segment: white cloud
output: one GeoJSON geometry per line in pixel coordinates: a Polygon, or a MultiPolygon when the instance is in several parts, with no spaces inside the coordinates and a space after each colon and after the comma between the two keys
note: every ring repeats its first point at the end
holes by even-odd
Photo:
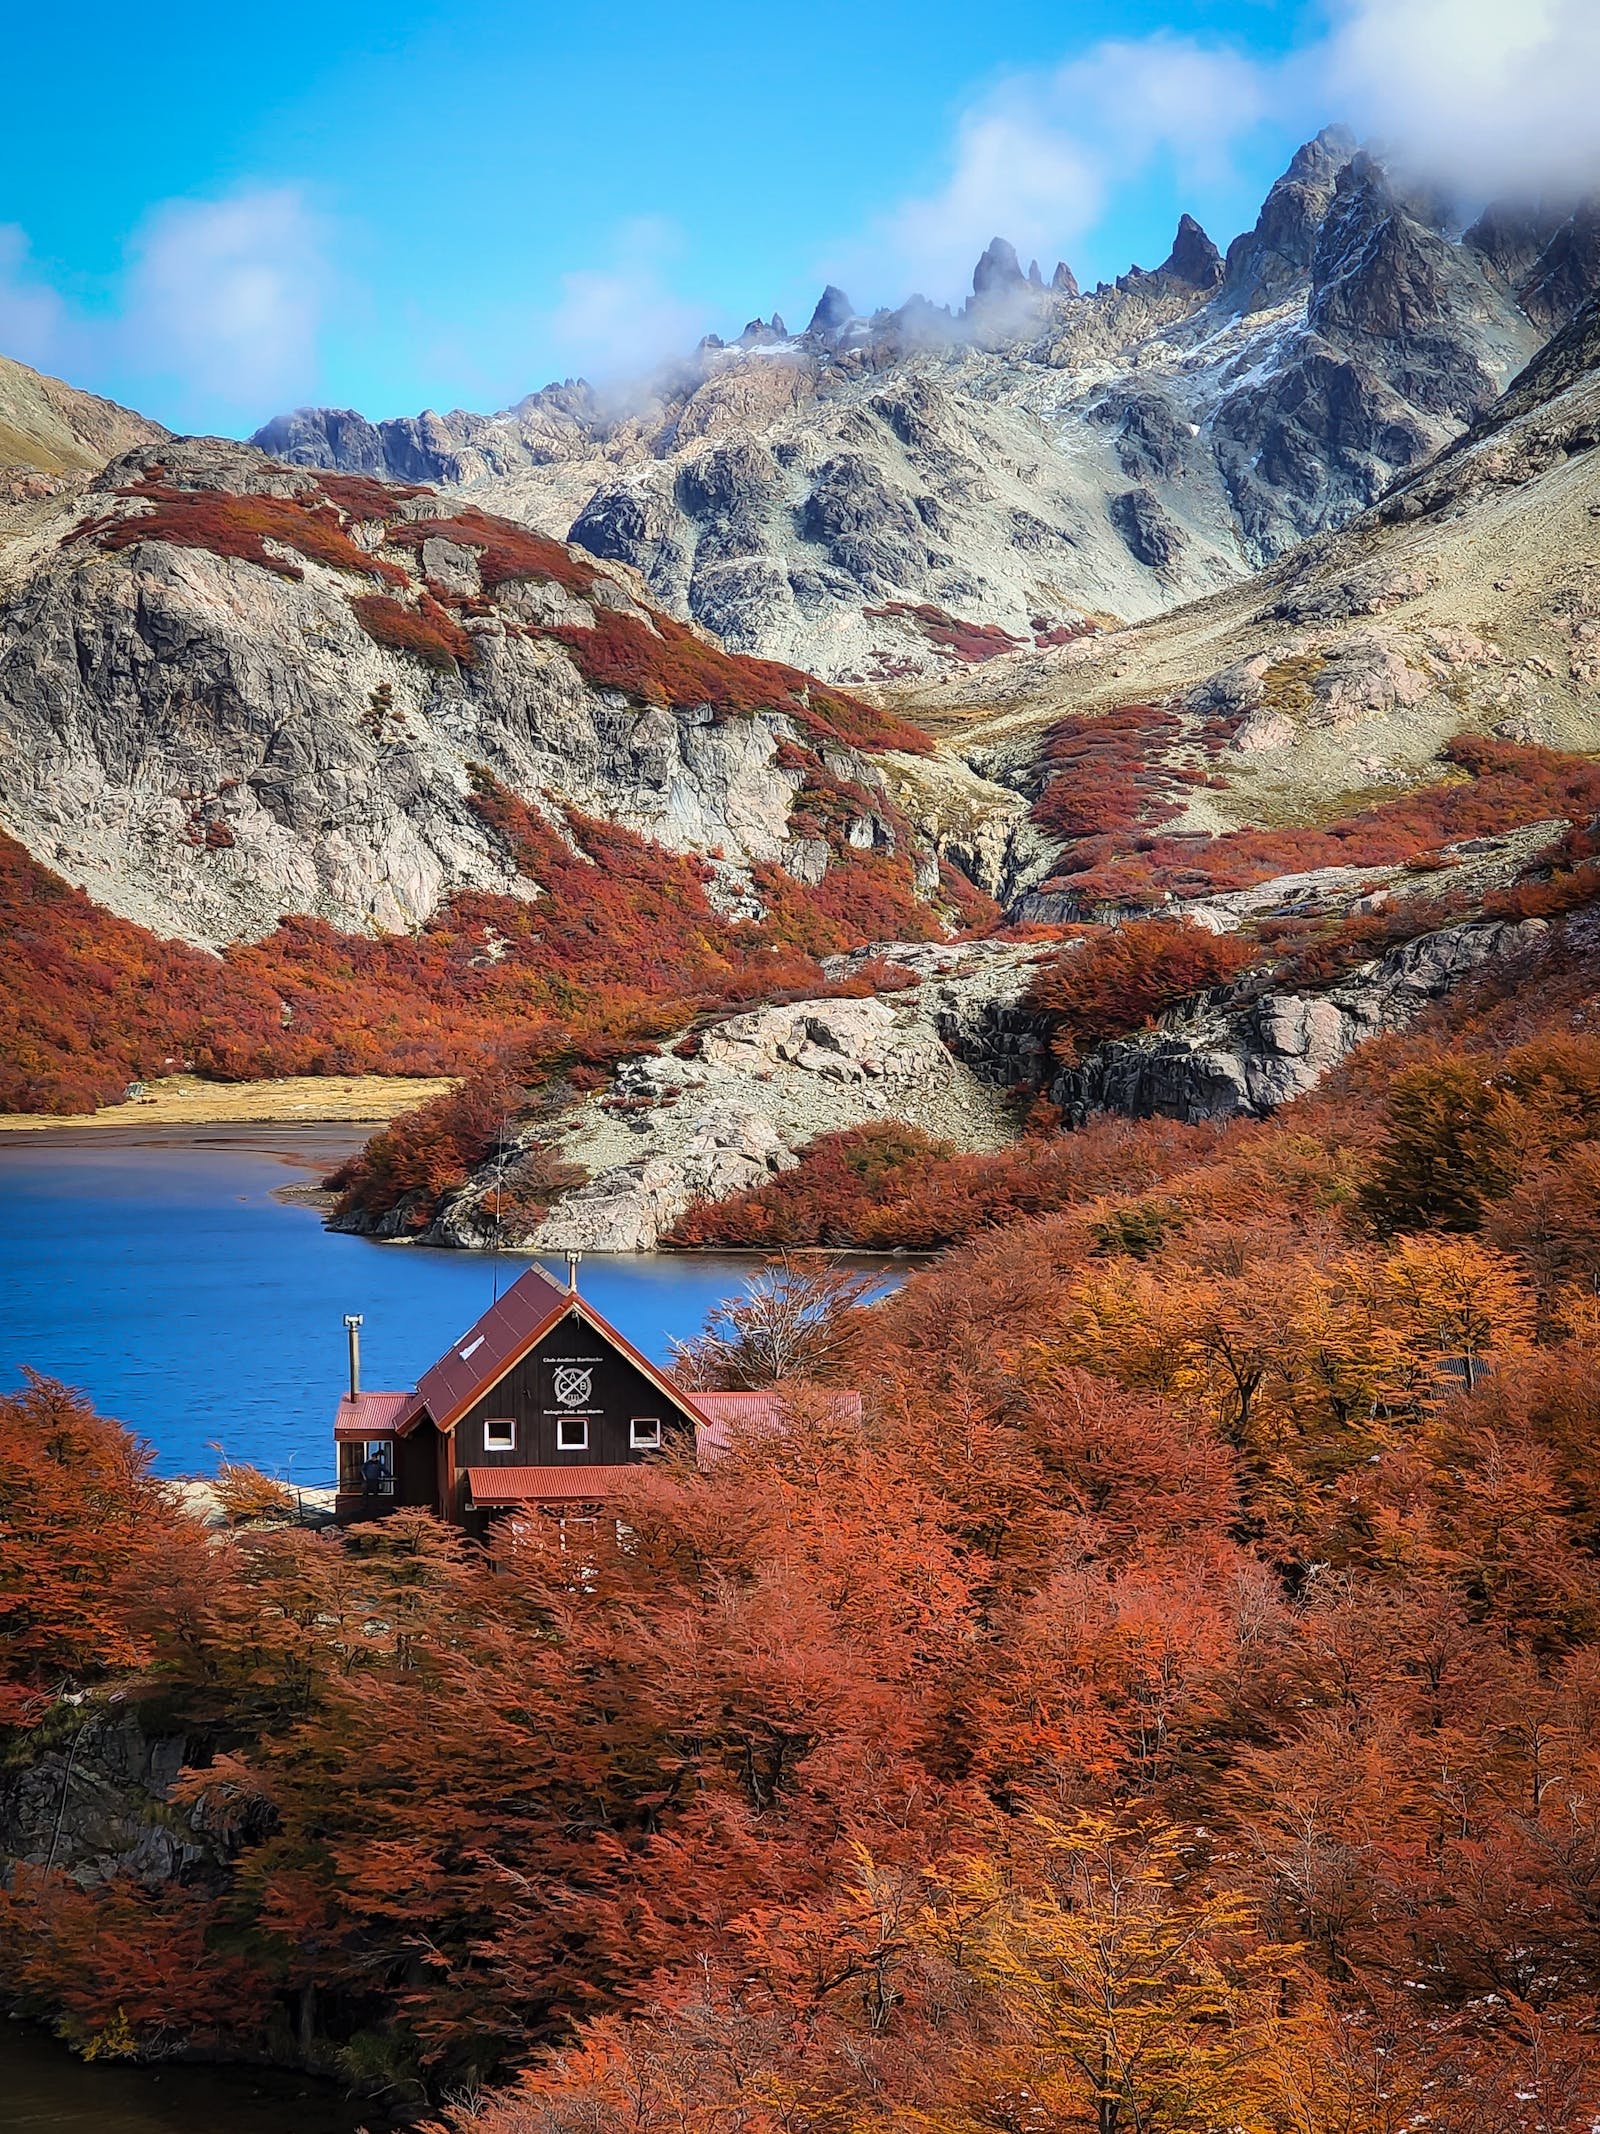
{"type": "Polygon", "coordinates": [[[1600,74],[1600,7],[1595,0],[1337,0],[1322,73],[1325,93],[1354,123],[1428,179],[1473,197],[1572,193],[1600,183],[1600,124],[1594,105],[1600,74]]]}
{"type": "Polygon", "coordinates": [[[62,360],[70,337],[66,310],[59,296],[31,269],[27,236],[17,225],[0,225],[0,351],[36,368],[49,368],[62,360]]]}
{"type": "MultiPolygon", "coordinates": [[[[950,176],[937,193],[909,200],[885,217],[868,250],[886,251],[903,286],[943,298],[959,293],[975,257],[994,235],[1004,234],[1020,247],[1024,260],[1037,251],[1046,254],[1045,274],[1050,273],[1050,247],[1068,244],[1097,219],[1103,205],[1104,181],[1095,163],[1079,144],[1054,130],[1025,97],[1009,97],[961,119],[950,176]]],[[[857,279],[859,270],[843,269],[847,276],[857,279]]]]}
{"type": "Polygon", "coordinates": [[[888,209],[862,237],[831,252],[824,265],[837,278],[902,295],[917,287],[937,299],[962,298],[974,257],[998,233],[1049,267],[1093,229],[1117,190],[1156,168],[1170,169],[1179,201],[1226,183],[1238,144],[1263,122],[1302,137],[1328,121],[1343,120],[1413,174],[1475,205],[1491,197],[1567,196],[1600,184],[1600,124],[1593,107],[1600,74],[1600,0],[1324,0],[1323,28],[1280,58],[1258,59],[1235,47],[1159,33],[1142,39],[1104,41],[1056,69],[1008,77],[970,105],[955,121],[941,184],[888,209]]]}
{"type": "Polygon", "coordinates": [[[247,409],[284,405],[309,395],[316,382],[318,329],[330,282],[323,229],[299,192],[291,188],[246,190],[220,200],[172,201],[149,215],[133,241],[117,337],[129,366],[175,381],[187,396],[247,409]]]}
{"type": "Polygon", "coordinates": [[[26,235],[14,226],[0,225],[0,351],[76,383],[104,390],[114,379],[117,396],[181,428],[260,419],[260,411],[312,396],[317,383],[317,334],[333,288],[325,229],[294,188],[255,188],[215,200],[169,201],[152,210],[128,241],[122,271],[94,309],[69,302],[30,264],[26,235]]]}
{"type": "Polygon", "coordinates": [[[1141,40],[1109,40],[1048,73],[1011,76],[960,115],[943,183],[932,193],[904,201],[881,217],[872,233],[840,256],[840,271],[944,298],[961,296],[976,253],[996,234],[1012,239],[1024,261],[1037,254],[1045,272],[1096,224],[1114,188],[1164,160],[1185,186],[1215,182],[1226,175],[1235,142],[1270,111],[1276,90],[1273,72],[1228,47],[1160,34],[1141,40]]]}
{"type": "Polygon", "coordinates": [[[541,321],[544,343],[566,371],[600,382],[639,377],[664,356],[683,353],[698,335],[704,315],[674,291],[667,278],[667,267],[682,248],[682,235],[666,220],[648,217],[628,222],[617,231],[605,266],[573,271],[561,277],[559,303],[541,321]]]}

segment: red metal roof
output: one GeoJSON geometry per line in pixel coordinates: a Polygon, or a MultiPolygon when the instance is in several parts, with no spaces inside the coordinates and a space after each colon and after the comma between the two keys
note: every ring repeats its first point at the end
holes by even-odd
{"type": "Polygon", "coordinates": [[[472,1501],[479,1506],[525,1503],[562,1503],[599,1500],[615,1492],[628,1477],[638,1475],[638,1464],[595,1465],[585,1464],[566,1466],[526,1466],[468,1467],[467,1474],[472,1501]]]}
{"type": "Polygon", "coordinates": [[[361,1440],[393,1433],[405,1418],[417,1395],[408,1391],[370,1391],[359,1394],[353,1398],[348,1394],[341,1397],[336,1414],[334,1433],[336,1440],[361,1440]]]}
{"type": "Polygon", "coordinates": [[[530,1267],[445,1353],[418,1381],[418,1414],[424,1407],[437,1425],[444,1428],[505,1371],[532,1342],[572,1302],[572,1294],[538,1266],[530,1267]]]}
{"type": "MultiPolygon", "coordinates": [[[[728,1450],[733,1427],[780,1430],[786,1427],[791,1413],[785,1387],[774,1385],[758,1389],[731,1391],[698,1391],[685,1395],[703,1418],[697,1433],[697,1453],[714,1458],[728,1450]]],[[[858,1390],[809,1388],[792,1390],[809,1404],[825,1403],[840,1421],[859,1421],[862,1414],[862,1396],[858,1390]]]]}

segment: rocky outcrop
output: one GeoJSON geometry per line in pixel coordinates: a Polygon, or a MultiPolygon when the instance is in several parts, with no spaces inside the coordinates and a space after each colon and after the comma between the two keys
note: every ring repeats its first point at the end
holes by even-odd
{"type": "Polygon", "coordinates": [[[1348,520],[1470,422],[1600,274],[1591,214],[1540,221],[1498,210],[1460,239],[1429,202],[1406,195],[1342,128],[1327,128],[1299,151],[1225,261],[1193,217],[1183,216],[1164,264],[1082,293],[1064,262],[1049,281],[998,235],[976,263],[971,300],[955,312],[918,298],[865,318],[831,285],[800,336],[758,319],[729,347],[714,338],[640,387],[625,411],[575,384],[552,387],[497,415],[433,414],[370,425],[348,411],[304,410],[266,426],[258,440],[293,461],[445,482],[640,571],[658,600],[745,650],[796,661],[828,675],[892,683],[965,655],[894,617],[929,604],[1027,647],[1088,616],[1138,618],[1218,589],[1307,536],[1348,520]]]}
{"type": "Polygon", "coordinates": [[[1108,1043],[1054,1081],[1049,1092],[1073,1124],[1099,1111],[1197,1121],[1266,1113],[1311,1089],[1356,1047],[1375,1036],[1402,1029],[1429,1004],[1444,997],[1489,964],[1536,957],[1548,932],[1544,921],[1480,922],[1449,928],[1405,943],[1321,994],[1250,994],[1247,988],[1225,988],[1199,1007],[1175,1012],[1149,1035],[1108,1043]]]}
{"type": "MultiPolygon", "coordinates": [[[[897,962],[913,985],[888,996],[815,1000],[742,1013],[659,1052],[623,1062],[609,1091],[528,1129],[449,1200],[422,1242],[539,1251],[634,1252],[654,1250],[692,1205],[755,1189],[790,1168],[818,1133],[897,1119],[966,1150],[998,1148],[1016,1132],[1016,1099],[1043,1090],[1075,1127],[1099,1111],[1197,1121],[1265,1114],[1309,1091],[1361,1043],[1397,1030],[1492,964],[1536,959],[1548,932],[1543,920],[1469,922],[1415,938],[1318,993],[1265,992],[1259,979],[1246,979],[1172,1012],[1153,1031],[1104,1043],[1069,1070],[1052,1060],[1049,1022],[1026,1001],[1038,946],[999,943],[878,944],[828,964],[830,978],[848,981],[866,960],[897,962]],[[533,1145],[589,1175],[532,1227],[508,1224],[501,1211],[501,1186],[533,1145]]],[[[1359,881],[1320,884],[1323,901],[1349,900],[1359,881]]],[[[1250,892],[1236,914],[1216,913],[1218,926],[1267,907],[1250,892]]],[[[1307,876],[1298,909],[1319,909],[1318,886],[1307,876]]],[[[1295,882],[1275,884],[1281,906],[1295,902],[1295,882]]]]}
{"type": "Polygon", "coordinates": [[[909,983],[887,996],[820,999],[744,1012],[654,1053],[622,1062],[610,1089],[559,1118],[530,1127],[447,1203],[423,1242],[471,1246],[501,1244],[532,1251],[650,1251],[695,1201],[720,1199],[761,1184],[794,1164],[798,1151],[819,1134],[874,1121],[898,1120],[967,1149],[999,1147],[1014,1133],[1012,1091],[1037,1084],[1046,1059],[1043,1028],[1022,1004],[1037,946],[969,941],[944,945],[876,944],[825,966],[834,981],[848,981],[867,960],[896,963],[909,983]],[[501,1213],[501,1184],[534,1142],[589,1175],[531,1229],[509,1229],[501,1213]]]}
{"type": "Polygon", "coordinates": [[[123,1877],[151,1890],[203,1879],[218,1869],[239,1833],[220,1830],[203,1804],[180,1806],[171,1797],[189,1747],[183,1735],[147,1734],[132,1706],[94,1700],[57,1706],[47,1727],[0,1777],[0,1859],[37,1868],[54,1867],[85,1889],[123,1877]]]}

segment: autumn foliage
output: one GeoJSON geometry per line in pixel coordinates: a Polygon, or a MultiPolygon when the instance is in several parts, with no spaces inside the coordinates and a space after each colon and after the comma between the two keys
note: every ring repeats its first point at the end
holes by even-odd
{"type": "Polygon", "coordinates": [[[415,608],[383,595],[361,595],[351,602],[352,611],[367,634],[380,646],[409,654],[442,671],[454,671],[458,664],[471,665],[476,658],[472,642],[453,617],[430,596],[424,593],[415,608]]]}
{"type": "MultiPolygon", "coordinates": [[[[864,1416],[791,1378],[786,1428],[747,1432],[704,1474],[676,1455],[634,1475],[618,1516],[581,1542],[526,1521],[487,1558],[412,1512],[335,1537],[251,1526],[215,1541],[200,1581],[153,1492],[115,1520],[63,1485],[8,1500],[16,1592],[40,1586],[21,1670],[28,1698],[114,1681],[122,1710],[184,1735],[189,1766],[161,1813],[202,1836],[186,1877],[79,1885],[65,1860],[18,1869],[0,1900],[0,1972],[11,1995],[89,2048],[298,2056],[398,2102],[495,2088],[471,2124],[495,2134],[910,2127],[1287,2134],[1568,2134],[1600,2110],[1593,1874],[1600,1847],[1600,1495],[1593,1478],[1600,1235],[1564,1180],[1596,1162],[1600,1043],[1581,1026],[1594,975],[1580,937],[1549,951],[1539,988],[1489,989],[1354,1059],[1332,1090],[1269,1119],[1201,1129],[1121,1121],[1041,1143],[1079,1166],[1051,1214],[1006,1213],[880,1304],[835,1300],[821,1275],[775,1275],[770,1308],[718,1319],[695,1364],[726,1384],[770,1340],[824,1339],[815,1367],[862,1388],[864,1416]],[[84,1651],[73,1619],[92,1580],[95,1629],[84,1651]]],[[[886,1128],[840,1152],[863,1197],[952,1190],[945,1152],[890,1144],[886,1128]]],[[[22,1462],[65,1398],[44,1388],[10,1411],[22,1462]]],[[[54,1739],[35,1702],[24,1758],[54,1739]]]]}
{"type": "Polygon", "coordinates": [[[1259,945],[1244,936],[1215,934],[1196,924],[1152,919],[1100,930],[1066,947],[1034,974],[1028,1002],[1052,1020],[1056,1057],[1070,1064],[1082,1047],[1147,1027],[1168,1007],[1228,981],[1260,956],[1259,945]]]}
{"type": "Polygon", "coordinates": [[[367,553],[350,539],[337,512],[315,491],[297,497],[181,489],[164,482],[157,467],[138,483],[118,491],[119,497],[149,503],[150,509],[127,515],[109,514],[84,521],[75,531],[75,539],[92,539],[101,549],[114,554],[150,540],[246,561],[289,579],[304,576],[294,556],[354,575],[404,585],[407,575],[396,565],[367,553]]]}
{"type": "MultiPolygon", "coordinates": [[[[572,1063],[607,1063],[630,1044],[656,1039],[709,1004],[829,990],[814,960],[873,937],[926,938],[941,931],[940,911],[915,897],[907,858],[886,852],[855,855],[814,889],[770,869],[771,912],[764,925],[727,921],[707,902],[705,862],[664,850],[616,826],[574,815],[556,824],[484,778],[477,804],[514,863],[545,892],[541,898],[459,894],[416,935],[346,936],[321,920],[289,918],[263,940],[235,945],[220,956],[154,936],[95,905],[0,836],[0,921],[11,949],[0,974],[9,1037],[0,1066],[0,1108],[72,1112],[117,1099],[128,1081],[188,1067],[226,1079],[317,1073],[457,1074],[508,1057],[534,1081],[572,1063]]],[[[993,923],[994,907],[952,875],[947,895],[972,923],[993,923]]]]}
{"type": "MultiPolygon", "coordinates": [[[[52,1777],[63,1740],[88,1757],[113,1722],[184,1743],[185,1770],[149,1818],[184,1838],[180,1870],[155,1877],[43,1844],[0,1889],[0,1988],[89,2051],[253,2053],[328,2068],[391,2105],[503,2134],[1576,2134],[1600,2116],[1600,1394],[1600,1061],[1591,912],[1557,922],[1534,973],[1490,974],[1271,1118],[1200,1127],[1118,1120],[972,1157],[885,1123],[832,1138],[743,1207],[770,1213],[769,1243],[857,1241],[874,1210],[962,1241],[878,1304],[853,1299],[718,1317],[688,1363],[718,1382],[822,1329],[778,1428],[749,1429],[705,1472],[677,1453],[632,1472],[614,1514],[583,1534],[526,1518],[479,1550],[415,1512],[327,1536],[263,1524],[206,1541],[171,1512],[132,1446],[58,1388],[33,1386],[0,1409],[0,1597],[11,1770],[52,1777]],[[847,1370],[864,1412],[827,1396],[847,1370]]],[[[730,1000],[776,949],[717,921],[665,858],[581,822],[558,829],[485,782],[480,805],[546,897],[523,908],[552,935],[548,967],[509,954],[470,967],[531,1017],[517,1071],[578,1072],[689,992],[730,1000]],[[587,932],[566,871],[594,867],[616,904],[587,932]],[[579,1026],[569,997],[620,956],[619,990],[579,1026]]],[[[1064,1028],[1091,1034],[1160,1009],[1108,936],[1099,968],[1069,946],[1048,976],[1064,1028]]],[[[496,1126],[492,1090],[440,1111],[396,1161],[452,1163],[496,1126]]],[[[1493,753],[1458,788],[1511,779],[1530,806],[1577,772],[1493,753]]],[[[1183,964],[1201,944],[1164,932],[1149,958],[1183,964]]]]}
{"type": "Polygon", "coordinates": [[[1176,813],[1177,775],[1165,758],[1173,739],[1169,715],[1141,706],[1095,718],[1065,720],[1045,749],[1053,773],[1034,809],[1035,819],[1067,841],[1049,887],[1070,894],[1087,909],[1104,903],[1149,908],[1170,895],[1189,897],[1240,889],[1278,875],[1332,866],[1387,866],[1413,861],[1451,843],[1557,818],[1583,823],[1600,811],[1600,764],[1590,757],[1473,734],[1458,735],[1443,751],[1447,774],[1439,781],[1320,824],[1240,829],[1213,835],[1164,833],[1158,826],[1176,813]]]}
{"type": "Polygon", "coordinates": [[[54,1383],[35,1380],[0,1401],[0,1727],[36,1725],[57,1699],[148,1662],[156,1649],[158,1620],[153,1597],[184,1558],[196,1558],[200,1530],[170,1507],[150,1472],[150,1451],[115,1424],[96,1415],[81,1397],[54,1383]]]}
{"type": "Polygon", "coordinates": [[[687,710],[705,702],[733,712],[777,711],[788,715],[812,739],[868,748],[893,748],[925,754],[932,745],[923,730],[779,662],[728,655],[670,616],[658,613],[649,619],[599,607],[592,623],[554,626],[547,633],[566,648],[586,680],[595,688],[612,689],[646,702],[687,710]]]}

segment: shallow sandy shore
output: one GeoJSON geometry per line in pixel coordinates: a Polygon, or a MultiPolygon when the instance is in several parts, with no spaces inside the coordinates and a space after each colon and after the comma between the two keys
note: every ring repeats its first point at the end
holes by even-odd
{"type": "Polygon", "coordinates": [[[62,1128],[181,1126],[242,1123],[382,1122],[454,1087],[451,1079],[369,1076],[285,1078],[246,1083],[217,1083],[185,1075],[147,1082],[144,1097],[80,1115],[0,1114],[0,1133],[62,1128]]]}

